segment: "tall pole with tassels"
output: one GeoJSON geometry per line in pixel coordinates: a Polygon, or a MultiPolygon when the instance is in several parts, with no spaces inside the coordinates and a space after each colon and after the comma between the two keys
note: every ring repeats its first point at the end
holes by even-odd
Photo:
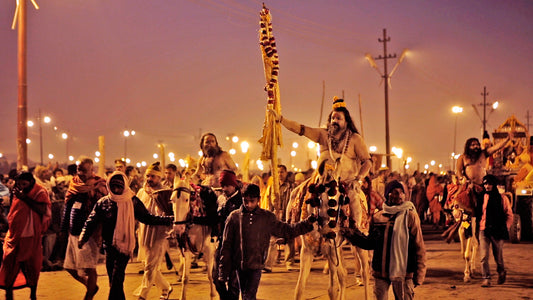
{"type": "Polygon", "coordinates": [[[272,110],[281,116],[281,108],[279,86],[278,80],[279,70],[279,59],[273,34],[270,11],[264,5],[260,13],[260,46],[263,60],[266,83],[265,89],[267,93],[267,104],[262,136],[259,142],[263,144],[261,159],[265,161],[270,160],[271,164],[272,178],[272,198],[271,203],[275,204],[279,202],[279,189],[277,147],[282,145],[281,126],[279,122],[276,122],[275,117],[269,110],[272,110]]]}

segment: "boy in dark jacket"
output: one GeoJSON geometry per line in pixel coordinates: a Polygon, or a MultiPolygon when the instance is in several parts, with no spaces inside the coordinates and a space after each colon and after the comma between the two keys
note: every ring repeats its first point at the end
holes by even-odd
{"type": "Polygon", "coordinates": [[[124,173],[116,171],[109,178],[107,182],[107,187],[110,194],[102,198],[97,202],[87,220],[79,238],[78,247],[81,249],[95,231],[98,225],[102,223],[102,231],[103,243],[106,254],[106,267],[109,279],[110,289],[108,300],[126,299],[123,288],[123,283],[125,275],[125,269],[135,246],[135,218],[143,223],[153,225],[164,225],[168,226],[172,224],[173,216],[155,216],[150,214],[143,204],[129,187],[129,181],[124,173]]]}
{"type": "Polygon", "coordinates": [[[237,272],[241,292],[243,300],[256,300],[256,295],[265,261],[267,257],[267,252],[271,235],[281,238],[290,239],[313,230],[313,222],[317,219],[311,215],[307,220],[291,225],[278,220],[272,212],[262,209],[258,206],[260,197],[260,191],[258,186],[250,183],[243,192],[243,205],[229,215],[225,226],[221,251],[219,281],[228,282],[231,272],[237,272]]]}
{"type": "Polygon", "coordinates": [[[405,200],[405,193],[403,185],[395,180],[387,184],[385,191],[386,202],[383,206],[383,210],[376,213],[372,219],[368,237],[356,229],[342,229],[343,235],[353,244],[367,250],[374,250],[372,265],[373,275],[375,279],[374,293],[377,300],[387,300],[390,285],[392,285],[395,300],[414,299],[414,287],[423,283],[426,271],[425,260],[425,248],[419,218],[412,202],[405,200]]]}

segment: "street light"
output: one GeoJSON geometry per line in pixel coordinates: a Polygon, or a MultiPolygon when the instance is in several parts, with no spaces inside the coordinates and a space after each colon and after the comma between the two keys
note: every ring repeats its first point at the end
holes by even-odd
{"type": "Polygon", "coordinates": [[[137,133],[133,130],[125,130],[123,131],[124,139],[124,160],[128,159],[127,158],[127,140],[129,136],[133,136],[137,133]]]}
{"type": "MultiPolygon", "coordinates": [[[[39,131],[40,151],[40,162],[42,166],[43,164],[43,141],[42,124],[43,122],[47,124],[51,122],[51,118],[49,116],[45,116],[43,119],[41,116],[41,110],[39,109],[38,113],[37,120],[39,127],[39,131]]],[[[28,127],[32,127],[35,125],[33,121],[29,120],[27,121],[27,125],[28,127]]]]}
{"type": "Polygon", "coordinates": [[[248,182],[249,180],[249,169],[250,153],[249,148],[250,146],[248,142],[244,141],[242,142],[241,143],[241,150],[244,154],[244,159],[242,167],[243,176],[243,180],[244,182],[248,182]]]}
{"type": "MultiPolygon", "coordinates": [[[[401,164],[401,159],[403,155],[403,149],[398,147],[392,147],[391,151],[399,160],[399,164],[401,164]]],[[[401,173],[401,166],[399,166],[399,170],[401,173]]]]}
{"type": "Polygon", "coordinates": [[[69,153],[68,148],[68,137],[69,137],[67,133],[62,133],[61,135],[62,139],[66,140],[65,141],[66,149],[66,155],[67,163],[68,165],[68,160],[69,156],[68,151],[69,153]]]}
{"type": "Polygon", "coordinates": [[[453,149],[452,158],[452,169],[454,173],[455,171],[455,160],[454,158],[456,154],[456,148],[457,128],[457,122],[459,113],[461,113],[463,112],[463,108],[459,106],[453,106],[452,109],[452,111],[455,115],[454,135],[453,149]]]}
{"type": "Polygon", "coordinates": [[[290,153],[290,168],[291,170],[294,166],[293,163],[293,159],[296,155],[296,151],[294,150],[293,149],[290,153]]]}

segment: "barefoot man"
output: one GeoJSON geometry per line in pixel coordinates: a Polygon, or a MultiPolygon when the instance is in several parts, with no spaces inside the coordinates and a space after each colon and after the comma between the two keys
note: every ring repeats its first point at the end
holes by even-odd
{"type": "Polygon", "coordinates": [[[237,167],[228,152],[222,150],[218,143],[216,136],[212,133],[206,133],[201,137],[200,146],[203,154],[198,163],[197,169],[192,178],[199,178],[202,185],[213,187],[220,187],[219,180],[221,170],[231,170],[237,173],[237,167]]]}

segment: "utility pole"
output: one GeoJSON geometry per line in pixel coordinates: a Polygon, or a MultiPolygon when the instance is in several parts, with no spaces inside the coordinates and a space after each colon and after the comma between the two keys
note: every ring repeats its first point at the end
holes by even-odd
{"type": "Polygon", "coordinates": [[[380,75],[383,79],[384,83],[385,105],[385,119],[386,141],[386,155],[387,167],[392,171],[390,137],[389,126],[388,91],[390,79],[396,70],[399,65],[403,60],[407,53],[408,49],[404,49],[398,60],[396,64],[390,73],[388,71],[388,67],[387,60],[392,59],[397,57],[396,54],[387,54],[387,42],[390,42],[390,37],[387,37],[386,29],[383,29],[383,38],[378,38],[378,42],[383,43],[383,55],[384,56],[380,55],[374,59],[384,60],[384,71],[383,73],[378,69],[373,57],[369,54],[365,55],[371,66],[377,70],[380,75]]]}
{"type": "Polygon", "coordinates": [[[482,134],[486,131],[487,119],[488,118],[486,110],[487,106],[491,106],[492,108],[490,112],[489,111],[489,115],[498,107],[499,103],[500,102],[496,101],[492,103],[487,103],[487,99],[486,99],[489,94],[486,89],[486,86],[484,86],[483,91],[484,92],[480,95],[483,96],[483,102],[477,105],[483,107],[483,110],[482,117],[478,111],[476,105],[472,104],[472,106],[480,119],[482,123],[482,134]]]}
{"type": "Polygon", "coordinates": [[[528,132],[530,132],[530,119],[531,117],[529,113],[529,110],[527,110],[526,117],[527,122],[526,124],[528,132]]]}
{"type": "Polygon", "coordinates": [[[486,96],[488,96],[488,93],[486,91],[486,86],[484,86],[484,89],[482,94],[481,94],[483,97],[483,122],[482,120],[483,126],[483,134],[486,130],[486,121],[487,123],[486,116],[486,96]]]}

